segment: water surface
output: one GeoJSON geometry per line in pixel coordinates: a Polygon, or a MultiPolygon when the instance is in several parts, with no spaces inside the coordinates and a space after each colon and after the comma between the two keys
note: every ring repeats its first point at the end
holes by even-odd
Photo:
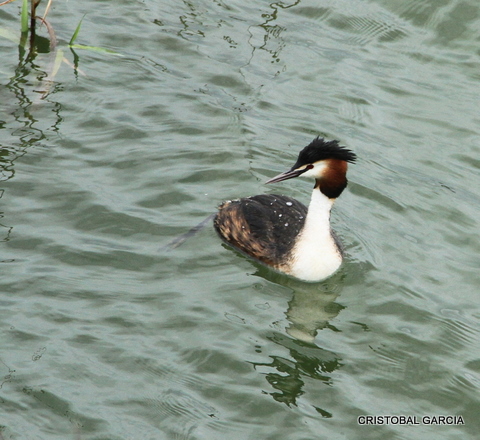
{"type": "MultiPolygon", "coordinates": [[[[25,60],[14,41],[1,37],[1,207],[0,356],[0,432],[4,439],[341,439],[475,439],[480,429],[479,276],[480,62],[479,58],[480,6],[475,0],[413,1],[396,0],[293,2],[108,2],[56,2],[49,18],[67,60],[78,68],[63,63],[52,82],[47,79],[52,54],[40,52],[33,60],[25,60]],[[339,273],[319,284],[305,284],[269,271],[223,245],[210,226],[171,252],[163,246],[210,215],[221,200],[267,192],[279,192],[308,202],[311,183],[298,179],[266,187],[264,181],[292,165],[299,150],[317,135],[338,139],[358,154],[359,161],[349,169],[349,186],[337,203],[332,220],[349,254],[339,273]],[[360,415],[462,415],[465,425],[358,425],[360,415]],[[85,13],[78,43],[108,49],[116,54],[68,49],[67,42],[85,13]]],[[[19,25],[18,2],[0,8],[0,28],[15,36],[19,25]]]]}

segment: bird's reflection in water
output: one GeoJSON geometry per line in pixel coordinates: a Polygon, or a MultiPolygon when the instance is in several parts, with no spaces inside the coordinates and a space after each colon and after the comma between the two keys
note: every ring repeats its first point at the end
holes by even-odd
{"type": "MultiPolygon", "coordinates": [[[[268,339],[288,350],[290,356],[286,357],[270,355],[270,361],[266,363],[253,363],[254,367],[258,370],[266,372],[266,379],[275,390],[271,395],[277,401],[290,405],[296,405],[298,398],[306,392],[304,387],[306,378],[316,379],[327,385],[331,385],[331,374],[342,365],[342,360],[339,355],[332,351],[321,348],[314,342],[319,330],[326,329],[338,331],[331,322],[344,307],[335,302],[341,290],[343,276],[341,271],[324,282],[310,284],[299,281],[281,274],[276,273],[258,266],[255,275],[288,288],[292,289],[293,294],[285,314],[289,322],[286,328],[286,334],[278,333],[268,336],[268,339]]],[[[332,417],[331,412],[316,405],[314,409],[324,417],[332,417]]]]}
{"type": "Polygon", "coordinates": [[[292,298],[289,302],[289,306],[286,315],[290,323],[286,330],[289,335],[296,339],[313,344],[318,331],[326,327],[336,331],[334,326],[330,323],[344,307],[334,301],[338,298],[338,293],[332,292],[326,285],[317,285],[316,288],[304,288],[295,290],[292,298]]]}
{"type": "Polygon", "coordinates": [[[279,273],[274,272],[258,265],[255,275],[265,279],[270,282],[283,286],[292,290],[293,294],[291,299],[288,303],[288,308],[286,312],[286,317],[290,323],[286,330],[289,335],[298,340],[308,343],[313,344],[318,331],[327,327],[335,331],[335,327],[330,323],[339,313],[345,307],[335,302],[340,293],[343,282],[344,275],[341,271],[321,283],[306,283],[279,273]]]}
{"type": "MultiPolygon", "coordinates": [[[[265,374],[266,379],[275,391],[268,393],[277,401],[289,405],[297,405],[297,399],[308,391],[305,388],[305,382],[308,378],[320,381],[326,385],[331,385],[331,373],[341,366],[341,359],[334,352],[322,349],[318,347],[277,333],[269,337],[271,341],[288,349],[290,356],[289,358],[280,356],[270,356],[271,361],[266,363],[253,363],[254,367],[262,370],[269,369],[270,371],[265,374]]],[[[331,417],[331,412],[316,405],[314,409],[325,417],[331,417]]],[[[323,406],[327,402],[323,402],[323,406]]]]}

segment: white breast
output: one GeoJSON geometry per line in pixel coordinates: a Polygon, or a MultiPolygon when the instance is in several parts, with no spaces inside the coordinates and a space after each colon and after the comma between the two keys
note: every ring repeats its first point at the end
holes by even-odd
{"type": "Polygon", "coordinates": [[[292,263],[288,271],[291,275],[305,281],[315,282],[326,278],[334,273],[340,266],[342,262],[342,257],[337,245],[331,233],[330,222],[330,213],[334,200],[328,198],[318,189],[314,189],[306,218],[305,224],[294,247],[292,254],[292,263]]]}

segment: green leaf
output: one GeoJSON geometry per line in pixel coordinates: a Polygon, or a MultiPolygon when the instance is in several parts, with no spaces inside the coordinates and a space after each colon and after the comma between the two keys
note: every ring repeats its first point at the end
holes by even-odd
{"type": "Polygon", "coordinates": [[[107,49],[99,47],[82,45],[74,44],[73,44],[69,46],[73,49],[81,49],[88,50],[101,53],[105,53],[119,56],[123,57],[124,55],[121,54],[112,50],[107,49]]]}
{"type": "Polygon", "coordinates": [[[83,20],[86,14],[85,14],[80,21],[75,30],[69,43],[69,46],[72,46],[74,43],[79,33],[81,26],[83,20]]]}
{"type": "Polygon", "coordinates": [[[28,0],[23,0],[21,12],[21,31],[23,34],[28,32],[29,27],[28,24],[28,0]]]}

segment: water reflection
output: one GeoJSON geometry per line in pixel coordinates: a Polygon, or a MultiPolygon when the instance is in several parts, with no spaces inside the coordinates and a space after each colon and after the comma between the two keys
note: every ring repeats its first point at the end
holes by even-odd
{"type": "MultiPolygon", "coordinates": [[[[25,153],[27,148],[45,139],[45,131],[36,127],[39,121],[34,115],[34,111],[38,109],[42,100],[51,92],[52,83],[51,63],[42,70],[43,63],[41,59],[37,60],[38,52],[31,52],[25,59],[22,55],[23,49],[19,47],[19,61],[11,78],[6,87],[15,97],[15,101],[5,98],[11,110],[7,112],[13,117],[16,123],[11,134],[21,142],[14,147],[1,146],[0,155],[0,167],[7,180],[13,176],[13,162],[25,153]]],[[[50,129],[57,132],[60,124],[63,119],[60,115],[61,106],[57,103],[49,103],[54,105],[53,112],[55,116],[50,129]]]]}
{"type": "Polygon", "coordinates": [[[264,267],[259,267],[255,275],[263,278],[269,281],[291,289],[293,293],[286,312],[287,319],[290,321],[290,325],[286,328],[286,332],[295,339],[311,344],[313,344],[318,331],[326,327],[336,331],[336,329],[328,322],[335,318],[344,307],[335,302],[340,293],[343,279],[345,275],[341,271],[328,279],[321,283],[306,283],[276,272],[264,267]]]}
{"type": "MultiPolygon", "coordinates": [[[[27,55],[23,46],[19,45],[19,61],[11,78],[4,89],[4,94],[9,96],[3,96],[4,108],[4,114],[8,115],[5,121],[0,121],[0,128],[10,128],[10,136],[14,139],[2,141],[0,145],[0,181],[7,181],[13,178],[15,174],[15,161],[25,155],[29,148],[46,139],[48,130],[59,132],[60,123],[63,119],[60,115],[61,108],[60,104],[50,102],[54,116],[52,124],[46,129],[40,128],[43,122],[41,117],[35,117],[34,113],[43,105],[41,99],[45,98],[50,91],[53,84],[47,71],[42,70],[39,66],[44,63],[36,61],[37,53],[45,52],[40,43],[45,41],[39,37],[36,50],[27,55]],[[7,120],[13,118],[13,123],[7,120]]],[[[0,241],[8,241],[13,227],[1,222],[0,227],[0,241]]],[[[4,190],[0,190],[0,199],[4,194],[4,190]]],[[[0,212],[0,220],[5,216],[0,212]]]]}
{"type": "MultiPolygon", "coordinates": [[[[287,44],[282,34],[286,31],[286,28],[276,23],[278,16],[279,9],[288,9],[300,4],[299,0],[290,4],[284,5],[277,3],[270,4],[271,12],[262,14],[262,18],[266,20],[257,26],[264,31],[262,41],[255,45],[254,41],[250,41],[254,51],[257,49],[264,51],[270,55],[272,59],[272,63],[277,63],[281,61],[280,54],[287,44]]],[[[250,31],[252,36],[256,33],[252,28],[250,31]]]]}
{"type": "MultiPolygon", "coordinates": [[[[275,343],[284,347],[289,351],[290,357],[271,356],[271,362],[265,363],[253,363],[254,367],[258,369],[267,367],[273,371],[266,373],[266,379],[272,387],[277,390],[269,394],[277,401],[289,405],[297,405],[297,399],[305,393],[305,378],[309,378],[317,380],[329,385],[331,384],[331,374],[342,365],[341,359],[336,353],[299,340],[292,339],[285,335],[276,334],[268,338],[268,339],[275,343]]],[[[331,417],[332,415],[329,411],[316,407],[315,409],[325,417],[331,417]]]]}
{"type": "Polygon", "coordinates": [[[286,314],[290,324],[286,330],[288,334],[296,339],[309,343],[313,343],[318,331],[326,327],[336,330],[328,321],[333,320],[344,307],[336,302],[337,294],[328,290],[328,286],[321,285],[314,289],[304,289],[295,291],[291,300],[286,314]]]}
{"type": "MultiPolygon", "coordinates": [[[[335,301],[340,293],[342,284],[341,280],[344,276],[341,272],[322,283],[308,284],[274,272],[262,267],[258,269],[255,275],[290,288],[293,293],[286,314],[289,323],[285,334],[277,333],[268,337],[270,341],[287,349],[290,355],[288,358],[275,355],[270,355],[271,361],[266,363],[252,363],[256,369],[271,369],[266,375],[266,379],[276,391],[270,393],[275,400],[289,405],[296,405],[299,397],[305,393],[305,377],[321,381],[325,384],[331,384],[331,374],[342,365],[342,360],[338,354],[332,351],[321,348],[314,343],[319,330],[327,328],[334,331],[339,331],[329,322],[337,316],[344,307],[335,301]]],[[[315,410],[325,417],[332,417],[331,412],[315,406],[315,410]]]]}

